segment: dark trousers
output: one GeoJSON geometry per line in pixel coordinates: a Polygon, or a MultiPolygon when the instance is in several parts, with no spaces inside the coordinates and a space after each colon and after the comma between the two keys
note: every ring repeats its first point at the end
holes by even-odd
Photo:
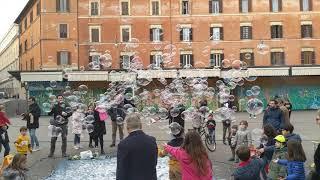
{"type": "Polygon", "coordinates": [[[231,126],[230,125],[228,126],[223,125],[223,142],[225,142],[225,140],[230,138],[231,134],[231,126]],[[227,132],[228,129],[228,135],[226,138],[227,132]]]}
{"type": "Polygon", "coordinates": [[[8,155],[9,155],[10,151],[10,149],[9,142],[0,142],[0,153],[2,149],[2,145],[3,145],[5,149],[4,153],[4,157],[8,155]]]}
{"type": "MultiPolygon", "coordinates": [[[[61,150],[63,155],[66,154],[67,145],[67,141],[68,127],[66,126],[61,126],[62,132],[61,136],[62,142],[61,150]]],[[[50,155],[53,155],[55,151],[56,142],[58,137],[51,137],[50,155]]]]}
{"type": "Polygon", "coordinates": [[[112,121],[112,144],[115,144],[116,140],[116,133],[118,128],[119,130],[120,141],[121,140],[122,140],[124,135],[123,132],[123,127],[125,126],[121,125],[119,125],[115,122],[117,121],[112,121]]]}
{"type": "Polygon", "coordinates": [[[103,134],[99,136],[98,136],[94,139],[95,145],[95,147],[98,147],[98,143],[100,142],[100,147],[102,151],[104,146],[103,134]]]}
{"type": "Polygon", "coordinates": [[[75,134],[74,141],[74,145],[76,145],[80,144],[80,134],[75,134]]]}

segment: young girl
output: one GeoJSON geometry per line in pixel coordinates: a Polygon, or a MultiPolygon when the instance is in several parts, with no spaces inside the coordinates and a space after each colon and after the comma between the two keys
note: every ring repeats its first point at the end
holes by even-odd
{"type": "Polygon", "coordinates": [[[195,180],[212,180],[213,176],[212,167],[211,161],[209,160],[207,152],[204,146],[200,136],[196,131],[189,131],[186,135],[183,143],[181,147],[173,147],[169,145],[164,145],[164,149],[175,158],[179,161],[181,168],[182,176],[182,180],[186,180],[190,179],[195,180]]]}
{"type": "Polygon", "coordinates": [[[7,130],[10,124],[11,124],[9,120],[6,116],[4,111],[4,107],[1,103],[0,106],[0,153],[3,145],[5,149],[4,156],[4,157],[8,155],[10,151],[9,140],[9,139],[8,135],[7,130]]]}
{"type": "MultiPolygon", "coordinates": [[[[252,145],[251,131],[247,130],[248,126],[248,122],[244,120],[240,122],[239,128],[236,134],[234,143],[236,144],[236,149],[240,146],[245,145],[243,146],[248,146],[248,147],[252,145]]],[[[239,161],[239,159],[236,155],[235,163],[238,163],[239,161]]]]}
{"type": "Polygon", "coordinates": [[[280,160],[278,159],[272,161],[274,162],[284,166],[287,166],[287,170],[288,176],[287,174],[286,180],[305,180],[305,176],[304,163],[306,160],[306,158],[305,153],[301,144],[302,143],[293,140],[289,140],[287,144],[288,151],[287,160],[281,159],[280,160]]]}
{"type": "Polygon", "coordinates": [[[95,120],[93,124],[94,126],[94,130],[92,135],[95,143],[95,148],[99,147],[98,146],[98,143],[100,143],[101,154],[105,154],[104,149],[104,142],[103,137],[106,133],[106,130],[105,121],[108,117],[108,116],[105,110],[101,108],[97,107],[94,110],[94,105],[93,105],[89,107],[92,108],[93,112],[94,112],[94,116],[95,120]]]}
{"type": "Polygon", "coordinates": [[[27,171],[26,165],[27,159],[25,155],[21,154],[16,154],[13,158],[12,163],[3,171],[3,175],[4,179],[20,179],[22,180],[27,179],[26,171],[27,171]]]}
{"type": "Polygon", "coordinates": [[[83,110],[78,109],[77,110],[73,112],[72,117],[72,133],[75,135],[74,140],[74,149],[78,149],[81,148],[80,143],[80,138],[82,131],[82,126],[85,115],[82,111],[83,110]]]}

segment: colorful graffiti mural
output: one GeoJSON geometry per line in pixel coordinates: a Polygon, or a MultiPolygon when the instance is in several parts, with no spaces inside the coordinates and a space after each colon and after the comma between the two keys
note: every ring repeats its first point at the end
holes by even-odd
{"type": "MultiPolygon", "coordinates": [[[[289,100],[292,104],[293,108],[293,110],[300,110],[319,109],[320,107],[320,85],[318,86],[308,86],[288,85],[282,85],[284,86],[272,87],[261,87],[261,91],[259,97],[257,97],[263,101],[265,106],[267,105],[267,101],[275,97],[285,98],[289,100]]],[[[246,90],[250,89],[252,87],[242,87],[237,90],[238,101],[238,105],[240,110],[245,110],[245,103],[247,100],[247,98],[245,94],[246,90]]]]}

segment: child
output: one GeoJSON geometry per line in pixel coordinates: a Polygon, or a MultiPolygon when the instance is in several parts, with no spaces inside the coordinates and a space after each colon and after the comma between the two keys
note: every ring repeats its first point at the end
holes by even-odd
{"type": "MultiPolygon", "coordinates": [[[[283,135],[279,135],[274,138],[275,142],[275,149],[272,158],[273,159],[279,158],[280,159],[285,159],[287,149],[285,146],[286,140],[284,136],[283,135]]],[[[278,179],[285,178],[287,173],[285,167],[273,162],[270,162],[269,168],[268,179],[278,179]]]]}
{"type": "MultiPolygon", "coordinates": [[[[237,147],[236,148],[242,145],[250,147],[252,142],[251,138],[251,134],[249,130],[247,130],[248,124],[248,122],[244,120],[240,122],[239,129],[236,134],[235,139],[235,141],[233,145],[237,147]]],[[[235,162],[236,163],[240,162],[239,161],[238,157],[236,155],[235,162]]]]}
{"type": "Polygon", "coordinates": [[[78,149],[81,148],[80,143],[80,139],[82,131],[83,119],[84,121],[85,114],[81,111],[83,110],[78,109],[77,110],[73,112],[72,117],[72,133],[75,135],[74,140],[74,149],[78,149]]]}
{"type": "Polygon", "coordinates": [[[230,137],[231,131],[230,133],[231,129],[231,120],[229,119],[224,120],[222,121],[223,125],[223,144],[227,145],[226,139],[229,139],[230,137]],[[228,135],[226,138],[227,132],[228,130],[228,135]]]}
{"type": "Polygon", "coordinates": [[[100,143],[101,154],[105,154],[104,149],[104,143],[103,136],[106,134],[106,130],[105,121],[108,117],[108,116],[105,110],[101,108],[97,107],[98,108],[94,108],[94,105],[91,105],[92,109],[95,109],[93,110],[94,118],[95,120],[93,124],[94,126],[94,130],[91,134],[91,136],[93,136],[95,144],[95,148],[99,147],[98,146],[98,143],[100,143]]]}
{"type": "MultiPolygon", "coordinates": [[[[94,109],[93,105],[90,105],[88,108],[88,110],[86,114],[85,113],[86,116],[91,115],[95,116],[94,115],[94,109]]],[[[92,143],[94,139],[93,132],[92,132],[90,133],[89,134],[89,148],[94,148],[94,145],[93,147],[92,143]]]]}
{"type": "Polygon", "coordinates": [[[232,175],[232,177],[233,175],[235,180],[260,180],[261,170],[262,172],[264,168],[267,163],[267,160],[264,158],[250,158],[250,150],[248,146],[242,145],[240,145],[236,152],[237,156],[241,161],[236,169],[232,175]]]}
{"type": "Polygon", "coordinates": [[[23,155],[27,156],[28,150],[31,154],[32,152],[32,151],[30,139],[27,135],[27,127],[23,126],[20,129],[20,134],[17,139],[14,143],[16,147],[16,149],[19,154],[23,154],[23,155]]]}
{"type": "Polygon", "coordinates": [[[300,135],[293,133],[294,127],[291,123],[288,123],[284,124],[284,125],[282,129],[282,135],[285,136],[285,139],[286,137],[287,141],[291,140],[295,140],[300,142],[301,143],[302,141],[300,135]]]}
{"type": "Polygon", "coordinates": [[[211,112],[208,116],[207,122],[206,124],[208,129],[209,135],[211,138],[211,144],[215,143],[215,131],[216,123],[214,119],[213,120],[213,115],[211,112]]]}
{"type": "Polygon", "coordinates": [[[287,144],[288,151],[287,160],[283,159],[278,160],[280,159],[273,160],[273,162],[287,167],[287,170],[288,174],[286,178],[286,180],[305,180],[305,176],[304,163],[306,160],[305,152],[304,151],[302,146],[300,142],[294,140],[290,140],[287,144]]]}
{"type": "Polygon", "coordinates": [[[232,157],[228,160],[231,161],[235,161],[235,156],[236,144],[235,140],[236,134],[238,130],[238,126],[237,125],[233,125],[231,128],[231,135],[228,141],[229,141],[230,148],[232,153],[232,157]]]}
{"type": "MultiPolygon", "coordinates": [[[[172,134],[174,138],[170,141],[167,144],[173,147],[179,147],[182,145],[183,141],[183,130],[181,126],[176,122],[172,122],[174,123],[171,123],[169,127],[170,127],[171,133],[172,134]]],[[[169,179],[172,180],[180,180],[181,178],[181,172],[180,165],[178,161],[178,160],[171,156],[169,162],[169,179]]],[[[158,152],[160,157],[163,157],[168,154],[163,150],[158,152]]]]}
{"type": "Polygon", "coordinates": [[[14,180],[20,179],[22,180],[27,179],[26,171],[27,171],[26,165],[27,159],[25,155],[20,154],[16,154],[13,158],[13,159],[10,165],[5,169],[4,168],[3,175],[4,179],[16,179],[14,180]]]}
{"type": "Polygon", "coordinates": [[[9,141],[8,132],[7,134],[7,129],[8,129],[10,124],[11,124],[9,120],[6,116],[4,111],[4,107],[1,103],[0,106],[0,153],[3,145],[5,149],[4,156],[4,157],[8,155],[10,151],[9,141]]]}
{"type": "Polygon", "coordinates": [[[179,161],[181,169],[182,176],[182,180],[192,179],[193,180],[212,180],[213,176],[212,168],[212,164],[208,157],[208,155],[200,136],[198,132],[192,130],[187,133],[184,141],[181,147],[173,147],[169,145],[164,145],[165,152],[167,152],[179,161]]]}

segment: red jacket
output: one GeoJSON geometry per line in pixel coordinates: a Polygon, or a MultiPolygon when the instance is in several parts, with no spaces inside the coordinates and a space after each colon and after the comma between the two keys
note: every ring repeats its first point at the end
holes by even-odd
{"type": "Polygon", "coordinates": [[[4,112],[0,112],[0,126],[9,125],[11,124],[9,120],[6,116],[4,112]]]}

